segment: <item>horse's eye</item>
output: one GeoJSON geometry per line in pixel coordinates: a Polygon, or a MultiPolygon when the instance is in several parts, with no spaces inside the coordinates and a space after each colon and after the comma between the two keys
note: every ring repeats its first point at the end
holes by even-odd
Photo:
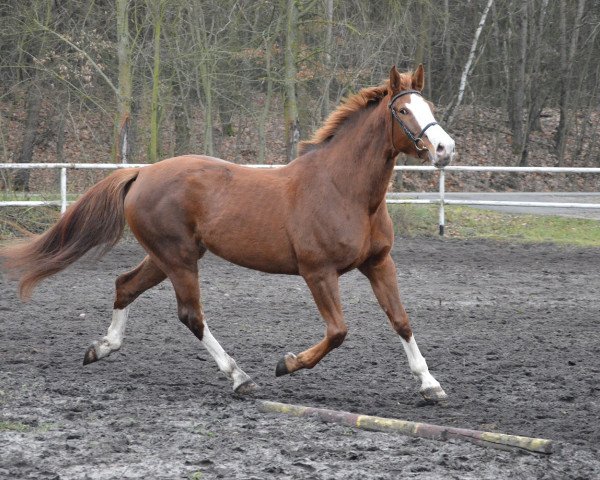
{"type": "Polygon", "coordinates": [[[408,113],[408,112],[405,108],[401,108],[399,111],[399,113],[403,115],[407,115],[408,113]]]}

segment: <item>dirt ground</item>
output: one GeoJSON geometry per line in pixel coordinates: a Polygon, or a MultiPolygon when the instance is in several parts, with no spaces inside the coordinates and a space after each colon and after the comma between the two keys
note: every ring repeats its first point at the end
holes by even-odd
{"type": "Polygon", "coordinates": [[[253,399],[235,396],[207,352],[177,319],[174,294],[168,281],[142,296],[132,308],[123,349],[108,358],[83,368],[82,357],[90,342],[105,334],[109,323],[115,277],[135,265],[144,255],[134,243],[122,243],[99,262],[83,261],[41,285],[27,305],[17,302],[14,285],[0,277],[0,479],[115,479],[119,478],[262,479],[494,479],[503,478],[588,479],[600,477],[600,269],[600,250],[538,245],[514,245],[486,242],[398,238],[394,252],[401,288],[417,339],[433,373],[451,397],[447,406],[423,406],[399,341],[376,302],[366,279],[354,271],[342,277],[341,290],[349,332],[346,342],[312,370],[275,379],[275,363],[288,351],[299,352],[322,338],[323,325],[301,278],[268,275],[234,266],[207,255],[201,269],[204,309],[214,336],[262,388],[259,398],[426,422],[554,439],[562,448],[550,456],[501,451],[456,441],[442,442],[360,430],[303,419],[259,413],[253,399]]]}

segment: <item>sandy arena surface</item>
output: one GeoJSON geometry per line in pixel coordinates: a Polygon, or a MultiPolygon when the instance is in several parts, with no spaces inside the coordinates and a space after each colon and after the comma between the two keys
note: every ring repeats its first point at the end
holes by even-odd
{"type": "Polygon", "coordinates": [[[313,369],[276,379],[273,373],[277,362],[286,351],[300,352],[320,339],[324,328],[306,286],[299,277],[267,275],[237,267],[208,254],[202,261],[201,276],[205,314],[214,336],[261,387],[259,398],[403,419],[553,439],[561,449],[550,456],[501,451],[456,441],[440,442],[386,433],[368,432],[314,420],[259,413],[253,399],[235,395],[209,355],[177,319],[173,287],[166,281],[133,303],[123,348],[108,358],[83,368],[82,357],[90,342],[104,335],[109,324],[116,276],[136,265],[144,257],[139,245],[123,242],[99,262],[84,261],[41,284],[29,303],[18,302],[13,284],[0,277],[0,479],[385,479],[410,478],[435,479],[591,479],[600,477],[600,249],[429,239],[398,239],[394,252],[401,289],[419,346],[451,400],[446,406],[425,406],[419,401],[418,384],[411,377],[402,347],[376,302],[367,280],[355,271],[342,277],[341,291],[349,333],[345,343],[313,369]]]}

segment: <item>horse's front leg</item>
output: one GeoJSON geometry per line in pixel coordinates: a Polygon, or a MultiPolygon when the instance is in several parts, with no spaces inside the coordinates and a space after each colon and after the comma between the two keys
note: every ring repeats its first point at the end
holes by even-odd
{"type": "Polygon", "coordinates": [[[387,315],[394,330],[400,335],[405,352],[407,356],[410,368],[413,374],[421,383],[420,393],[426,400],[435,402],[445,399],[447,396],[437,380],[430,373],[425,359],[421,354],[414,338],[407,314],[401,302],[397,280],[395,265],[389,253],[383,260],[375,261],[369,261],[360,267],[360,271],[370,280],[374,292],[380,305],[387,315]]]}
{"type": "Polygon", "coordinates": [[[319,343],[297,355],[290,353],[286,354],[278,363],[276,369],[276,375],[279,376],[290,373],[303,368],[312,368],[328,353],[333,349],[341,345],[347,333],[347,327],[344,323],[342,309],[339,296],[339,274],[335,271],[328,271],[306,272],[302,274],[312,294],[321,315],[326,323],[325,337],[319,343]]]}

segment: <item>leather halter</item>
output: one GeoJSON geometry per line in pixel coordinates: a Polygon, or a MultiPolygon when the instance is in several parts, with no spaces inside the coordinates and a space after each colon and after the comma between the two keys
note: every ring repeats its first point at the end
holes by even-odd
{"type": "MultiPolygon", "coordinates": [[[[393,119],[400,125],[407,136],[413,143],[418,153],[427,150],[425,146],[422,138],[426,131],[431,127],[438,124],[435,121],[428,124],[423,128],[419,134],[415,136],[408,126],[401,120],[393,106],[396,100],[404,95],[415,94],[422,96],[421,92],[414,90],[405,90],[396,94],[390,101],[388,105],[393,119]]],[[[399,150],[394,146],[394,123],[392,120],[392,146],[395,150],[399,150]]]]}

